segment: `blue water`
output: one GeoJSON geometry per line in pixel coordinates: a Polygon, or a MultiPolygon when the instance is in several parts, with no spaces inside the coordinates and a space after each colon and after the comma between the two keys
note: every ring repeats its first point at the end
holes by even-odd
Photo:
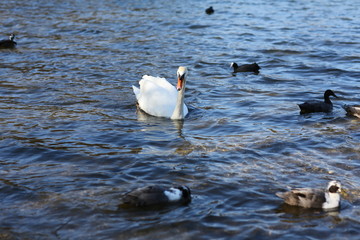
{"type": "Polygon", "coordinates": [[[346,115],[342,104],[360,104],[359,86],[360,72],[360,22],[358,1],[289,1],[161,1],[6,1],[0,6],[1,34],[5,40],[14,31],[18,45],[16,50],[0,50],[0,199],[0,238],[7,239],[337,239],[358,239],[360,232],[360,120],[346,115]],[[145,74],[164,77],[175,85],[177,69],[181,64],[189,68],[185,100],[190,112],[183,122],[148,116],[137,110],[132,88],[145,74]],[[187,185],[192,189],[193,201],[189,206],[155,209],[123,209],[118,207],[122,193],[148,184],[187,185]],[[324,188],[331,179],[340,180],[344,188],[341,208],[333,213],[287,207],[274,194],[292,187],[307,187],[324,188]],[[331,89],[340,97],[333,100],[334,112],[300,115],[297,104],[309,100],[321,100],[325,89],[331,89]],[[245,73],[231,74],[230,62],[241,64],[257,62],[261,66],[260,74],[245,73]],[[215,10],[214,15],[206,15],[204,10],[212,5],[215,10]]]}

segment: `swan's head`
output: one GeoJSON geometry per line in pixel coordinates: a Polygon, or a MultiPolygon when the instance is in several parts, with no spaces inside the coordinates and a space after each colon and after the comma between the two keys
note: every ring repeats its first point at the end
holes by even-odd
{"type": "Polygon", "coordinates": [[[182,90],[185,85],[187,74],[188,72],[186,67],[179,66],[181,67],[178,68],[177,75],[178,80],[176,89],[179,91],[182,90]]]}

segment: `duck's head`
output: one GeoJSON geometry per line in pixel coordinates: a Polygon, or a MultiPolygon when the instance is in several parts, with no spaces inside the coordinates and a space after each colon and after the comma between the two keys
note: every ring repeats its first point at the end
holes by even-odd
{"type": "Polygon", "coordinates": [[[324,94],[324,99],[325,103],[331,104],[330,97],[330,96],[334,96],[334,97],[338,98],[332,90],[326,90],[324,94]]]}
{"type": "Polygon", "coordinates": [[[230,64],[230,68],[233,67],[234,69],[238,67],[237,63],[233,62],[230,64]]]}
{"type": "Polygon", "coordinates": [[[187,76],[188,72],[186,67],[180,66],[177,71],[177,76],[178,80],[176,89],[179,91],[182,90],[185,86],[187,76]]]}
{"type": "Polygon", "coordinates": [[[257,70],[261,69],[261,68],[256,62],[254,63],[253,64],[255,68],[255,70],[259,71],[257,70]]]}
{"type": "Polygon", "coordinates": [[[329,182],[326,190],[330,193],[340,193],[341,191],[341,183],[338,181],[334,180],[329,182]]]}
{"type": "Polygon", "coordinates": [[[182,193],[182,202],[186,204],[191,202],[191,191],[189,187],[182,185],[184,186],[179,186],[175,188],[179,189],[182,193]]]}
{"type": "Polygon", "coordinates": [[[12,41],[15,39],[15,34],[12,33],[9,37],[9,40],[12,41]]]}
{"type": "Polygon", "coordinates": [[[332,90],[326,90],[324,94],[324,98],[326,98],[330,96],[334,96],[334,97],[338,98],[332,90]]]}

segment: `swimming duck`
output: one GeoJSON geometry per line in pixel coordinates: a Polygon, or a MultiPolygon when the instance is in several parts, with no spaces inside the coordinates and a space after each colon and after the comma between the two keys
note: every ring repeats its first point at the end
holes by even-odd
{"type": "Polygon", "coordinates": [[[354,116],[360,118],[360,105],[344,105],[343,107],[347,113],[349,115],[354,116]]]}
{"type": "Polygon", "coordinates": [[[136,96],[139,108],[148,114],[159,117],[164,117],[174,119],[182,119],[186,116],[188,112],[188,108],[184,103],[184,96],[187,77],[188,72],[186,67],[179,67],[177,71],[177,86],[176,88],[171,84],[164,78],[148,76],[149,75],[144,75],[142,79],[139,81],[140,89],[134,86],[133,85],[133,90],[136,96]]]}
{"type": "Polygon", "coordinates": [[[232,66],[234,70],[233,73],[240,72],[253,72],[257,74],[259,73],[260,66],[256,63],[250,64],[246,64],[238,66],[238,64],[234,62],[233,61],[230,65],[231,68],[232,66]]]}
{"type": "Polygon", "coordinates": [[[293,189],[287,192],[280,192],[276,193],[277,196],[283,199],[285,203],[293,206],[297,206],[305,208],[320,208],[325,209],[338,208],[340,204],[340,199],[341,185],[339,181],[330,181],[326,189],[324,190],[305,188],[301,188],[293,189]]]}
{"type": "Polygon", "coordinates": [[[211,6],[204,11],[209,15],[213,14],[214,12],[214,10],[212,6],[211,6]]]}
{"type": "Polygon", "coordinates": [[[331,90],[326,90],[324,94],[324,102],[320,101],[308,101],[298,105],[301,111],[300,112],[301,114],[305,113],[320,112],[331,112],[333,108],[333,105],[329,97],[332,96],[337,97],[333,91],[331,90]]]}
{"type": "Polygon", "coordinates": [[[159,186],[145,186],[147,187],[138,188],[130,192],[125,194],[125,195],[122,199],[123,204],[124,204],[136,207],[142,207],[154,205],[159,205],[176,204],[174,203],[183,204],[187,204],[191,202],[191,193],[190,189],[186,186],[178,186],[174,187],[166,188],[159,186]]]}
{"type": "Polygon", "coordinates": [[[15,35],[16,34],[11,34],[9,37],[9,39],[3,40],[0,41],[0,49],[11,48],[15,48],[17,43],[14,41],[15,35]]]}

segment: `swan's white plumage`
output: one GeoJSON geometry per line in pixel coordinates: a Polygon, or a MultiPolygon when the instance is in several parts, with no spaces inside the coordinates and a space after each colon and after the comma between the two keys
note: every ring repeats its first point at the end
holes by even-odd
{"type": "MultiPolygon", "coordinates": [[[[133,85],[133,90],[135,94],[140,108],[147,113],[154,116],[171,118],[173,114],[174,110],[176,106],[178,96],[178,92],[174,86],[168,82],[165,78],[155,77],[147,75],[144,75],[140,81],[139,80],[140,89],[134,86],[133,85]]],[[[188,112],[188,107],[184,104],[183,112],[183,116],[186,116],[188,112]]]]}

